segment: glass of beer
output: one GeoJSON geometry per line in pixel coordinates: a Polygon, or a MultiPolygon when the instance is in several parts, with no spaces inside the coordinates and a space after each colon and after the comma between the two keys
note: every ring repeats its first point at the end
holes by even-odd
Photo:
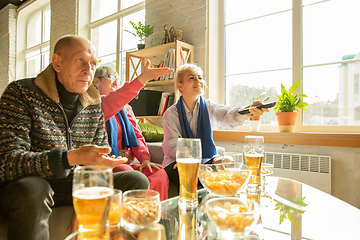
{"type": "Polygon", "coordinates": [[[79,166],[74,169],[73,186],[73,203],[76,215],[78,220],[79,234],[77,239],[87,240],[104,239],[109,239],[109,229],[108,216],[110,204],[110,200],[113,194],[113,183],[112,168],[101,166],[79,166]]]}
{"type": "Polygon", "coordinates": [[[183,209],[196,208],[198,205],[197,187],[198,183],[198,174],[202,156],[201,142],[200,139],[190,138],[179,138],[177,142],[176,159],[179,176],[179,183],[180,187],[179,192],[179,207],[183,209]]]}
{"type": "Polygon", "coordinates": [[[246,169],[252,171],[252,173],[248,186],[251,187],[257,187],[261,185],[261,178],[260,174],[261,166],[264,156],[264,140],[263,136],[245,136],[243,152],[243,154],[245,157],[246,169]]]}
{"type": "Polygon", "coordinates": [[[108,217],[109,221],[110,239],[112,240],[116,240],[120,239],[120,222],[121,218],[122,198],[122,191],[118,189],[114,189],[114,192],[111,198],[111,202],[108,217]]]}

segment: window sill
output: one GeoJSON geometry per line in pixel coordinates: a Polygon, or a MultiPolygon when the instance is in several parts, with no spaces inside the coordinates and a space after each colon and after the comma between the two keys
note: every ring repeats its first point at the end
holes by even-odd
{"type": "Polygon", "coordinates": [[[273,132],[267,131],[253,132],[245,131],[223,130],[213,130],[213,137],[214,141],[224,141],[239,142],[243,142],[245,136],[250,135],[259,135],[264,136],[265,143],[282,144],[304,145],[321,146],[343,147],[360,148],[360,133],[325,133],[303,132],[295,132],[291,133],[287,132],[273,132]]]}

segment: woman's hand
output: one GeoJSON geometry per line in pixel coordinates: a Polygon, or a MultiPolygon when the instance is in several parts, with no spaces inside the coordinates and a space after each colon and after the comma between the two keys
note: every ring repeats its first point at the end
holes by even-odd
{"type": "Polygon", "coordinates": [[[174,71],[173,69],[167,68],[150,68],[150,60],[147,60],[147,61],[142,73],[138,76],[138,80],[143,84],[145,85],[149,80],[156,79],[166,74],[174,71]]]}
{"type": "Polygon", "coordinates": [[[151,162],[149,161],[151,160],[146,159],[144,160],[143,160],[140,166],[139,171],[141,171],[142,173],[143,169],[147,168],[151,174],[153,172],[152,169],[152,168],[157,169],[157,170],[162,168],[162,167],[158,165],[151,162]]]}
{"type": "Polygon", "coordinates": [[[253,102],[249,107],[250,107],[249,109],[250,113],[246,115],[251,116],[260,116],[265,112],[269,112],[269,109],[265,108],[259,109],[256,107],[254,106],[262,105],[263,103],[261,101],[257,100],[253,102]]]}

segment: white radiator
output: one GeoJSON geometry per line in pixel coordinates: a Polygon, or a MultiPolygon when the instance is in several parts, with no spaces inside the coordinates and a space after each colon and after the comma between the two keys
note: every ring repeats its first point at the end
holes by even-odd
{"type": "MultiPolygon", "coordinates": [[[[306,184],[316,188],[329,194],[331,194],[331,157],[329,156],[314,155],[302,154],[286,153],[270,152],[265,152],[264,162],[274,164],[274,171],[273,176],[284,177],[299,181],[306,184]]],[[[243,158],[244,163],[245,165],[245,159],[243,158]]]]}

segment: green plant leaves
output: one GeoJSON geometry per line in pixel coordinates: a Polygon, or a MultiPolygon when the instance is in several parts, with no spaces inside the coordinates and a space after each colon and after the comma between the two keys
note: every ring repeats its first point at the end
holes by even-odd
{"type": "MultiPolygon", "coordinates": [[[[276,200],[273,200],[276,202],[275,209],[280,211],[280,217],[279,224],[281,224],[284,220],[285,219],[289,219],[293,225],[294,224],[296,226],[301,227],[299,223],[297,222],[295,217],[293,216],[299,214],[303,214],[305,211],[298,210],[289,206],[286,205],[276,200]]],[[[308,204],[304,202],[305,198],[305,197],[301,198],[289,198],[288,200],[301,206],[306,207],[308,204]]]]}
{"type": "Polygon", "coordinates": [[[143,41],[145,37],[146,37],[150,36],[153,32],[154,30],[154,26],[150,27],[150,25],[145,25],[141,22],[140,21],[136,24],[135,22],[131,21],[130,22],[130,23],[135,30],[135,33],[128,30],[123,30],[135,36],[140,38],[140,41],[143,41]]]}
{"type": "Polygon", "coordinates": [[[275,106],[274,111],[277,112],[290,112],[299,111],[299,109],[302,109],[306,111],[306,108],[305,108],[308,104],[304,102],[302,102],[302,98],[308,96],[304,94],[298,95],[293,93],[296,88],[300,85],[302,81],[297,81],[299,82],[296,82],[290,87],[288,91],[285,88],[283,84],[281,84],[281,96],[277,95],[278,100],[276,105],[275,106]]]}

